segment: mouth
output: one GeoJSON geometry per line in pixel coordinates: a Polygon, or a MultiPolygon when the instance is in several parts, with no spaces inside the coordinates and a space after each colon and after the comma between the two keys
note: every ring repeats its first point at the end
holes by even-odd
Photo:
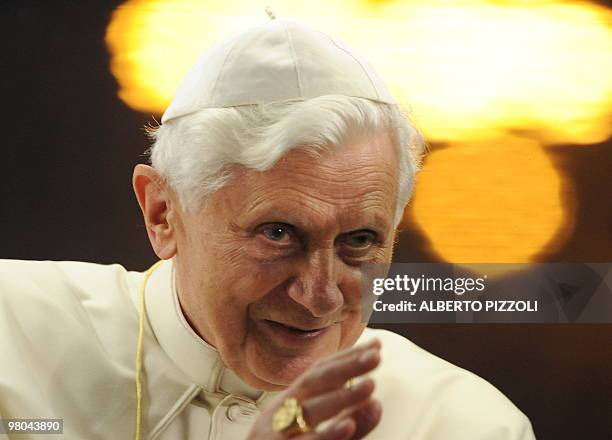
{"type": "Polygon", "coordinates": [[[290,330],[302,332],[306,333],[310,332],[314,332],[322,330],[323,330],[327,327],[322,327],[310,328],[299,326],[294,326],[275,321],[267,320],[270,323],[282,326],[290,330]]]}
{"type": "Polygon", "coordinates": [[[326,333],[327,333],[332,326],[318,327],[297,326],[270,320],[262,320],[263,326],[268,334],[278,341],[288,344],[302,343],[317,340],[326,333]]]}

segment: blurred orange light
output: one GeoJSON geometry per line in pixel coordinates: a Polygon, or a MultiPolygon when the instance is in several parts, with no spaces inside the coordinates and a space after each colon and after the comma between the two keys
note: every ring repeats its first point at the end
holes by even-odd
{"type": "Polygon", "coordinates": [[[542,148],[532,140],[521,138],[504,138],[499,141],[475,141],[437,150],[428,155],[426,165],[417,179],[417,191],[408,214],[414,214],[419,225],[426,231],[432,243],[433,249],[449,261],[457,263],[510,263],[531,261],[539,252],[552,249],[556,241],[572,230],[571,197],[564,197],[566,189],[542,148]]]}
{"type": "MultiPolygon", "coordinates": [[[[612,12],[606,8],[583,2],[549,1],[400,1],[368,2],[341,0],[319,3],[314,14],[311,1],[286,0],[278,7],[277,16],[295,19],[343,38],[369,59],[389,85],[398,100],[412,108],[420,127],[431,142],[497,138],[509,131],[526,130],[542,143],[591,143],[603,141],[612,134],[612,12]]],[[[119,98],[137,110],[159,114],[165,109],[182,77],[202,52],[220,38],[268,20],[263,10],[269,1],[228,0],[220,3],[209,0],[129,0],[115,11],[107,30],[106,40],[112,54],[111,68],[120,85],[119,98]]]]}
{"type": "MultiPolygon", "coordinates": [[[[418,181],[413,207],[407,213],[421,226],[442,258],[456,262],[530,261],[567,236],[572,224],[572,200],[562,197],[563,181],[549,161],[544,146],[559,144],[587,144],[605,141],[612,133],[612,11],[589,2],[544,0],[525,1],[463,0],[450,1],[344,0],[314,4],[306,0],[287,0],[278,5],[277,17],[293,19],[345,39],[368,59],[385,80],[398,100],[410,109],[429,142],[442,142],[449,147],[432,152],[418,181]]],[[[184,74],[201,53],[222,37],[269,20],[263,12],[269,1],[249,0],[128,0],[115,11],[107,28],[106,41],[111,53],[111,69],[119,84],[119,98],[135,110],[161,115],[184,74]]]]}

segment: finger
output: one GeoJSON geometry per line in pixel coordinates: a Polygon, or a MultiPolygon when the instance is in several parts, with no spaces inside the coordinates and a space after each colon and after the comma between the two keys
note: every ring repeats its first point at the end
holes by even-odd
{"type": "Polygon", "coordinates": [[[364,350],[360,350],[342,358],[323,363],[308,371],[300,380],[296,381],[295,389],[291,391],[301,400],[331,391],[344,386],[349,379],[360,376],[374,369],[380,362],[380,349],[377,345],[364,350]]]}
{"type": "Polygon", "coordinates": [[[382,408],[380,402],[373,398],[371,398],[357,405],[348,411],[348,415],[355,421],[356,428],[351,440],[356,440],[364,438],[367,435],[377,426],[381,419],[382,415],[382,408]]]}
{"type": "Polygon", "coordinates": [[[354,420],[348,417],[335,422],[320,432],[312,432],[298,437],[294,440],[348,440],[353,438],[356,428],[354,420]]]}
{"type": "Polygon", "coordinates": [[[373,393],[375,386],[373,380],[367,379],[350,388],[342,388],[305,400],[301,404],[304,417],[309,426],[315,426],[322,422],[335,416],[347,408],[353,407],[358,404],[368,399],[373,393]]]}

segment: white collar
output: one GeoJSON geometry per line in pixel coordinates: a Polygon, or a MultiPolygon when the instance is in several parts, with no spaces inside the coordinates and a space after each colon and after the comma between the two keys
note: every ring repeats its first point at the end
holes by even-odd
{"type": "Polygon", "coordinates": [[[179,302],[174,280],[174,265],[172,260],[165,260],[153,272],[148,280],[145,292],[145,304],[147,316],[154,334],[161,347],[188,379],[207,392],[238,395],[253,401],[263,400],[267,394],[248,385],[233,372],[224,365],[217,350],[197,335],[187,322],[182,312],[179,302]]]}

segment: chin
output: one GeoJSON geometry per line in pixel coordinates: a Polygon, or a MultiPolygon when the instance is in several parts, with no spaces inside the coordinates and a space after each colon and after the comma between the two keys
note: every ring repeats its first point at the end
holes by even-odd
{"type": "Polygon", "coordinates": [[[267,353],[263,355],[254,351],[248,358],[247,365],[250,365],[249,373],[258,383],[254,385],[261,389],[268,391],[277,391],[286,388],[317,361],[324,356],[332,353],[334,351],[330,351],[320,355],[308,352],[300,355],[286,356],[277,356],[267,353]]]}

